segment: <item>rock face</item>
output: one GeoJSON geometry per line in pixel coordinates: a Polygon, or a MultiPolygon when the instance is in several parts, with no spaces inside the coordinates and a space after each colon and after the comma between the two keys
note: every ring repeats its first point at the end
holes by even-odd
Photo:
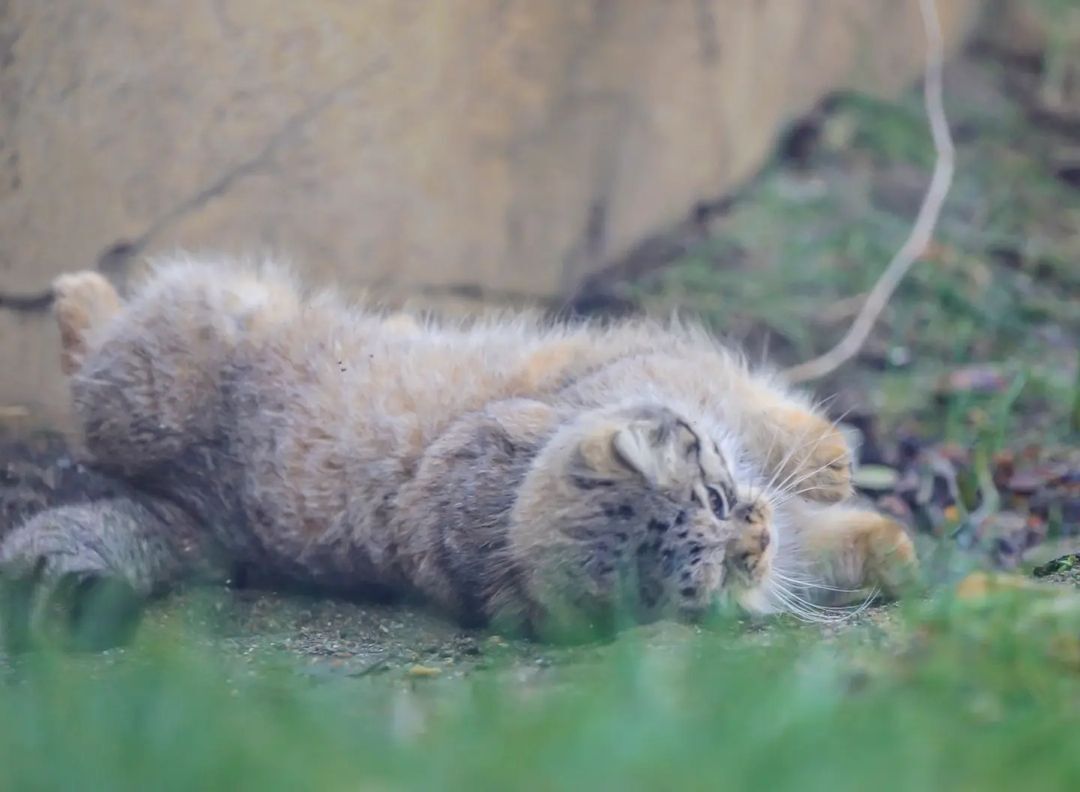
{"type": "MultiPolygon", "coordinates": [[[[0,405],[22,404],[53,420],[66,412],[51,325],[37,310],[12,311],[10,298],[39,296],[58,272],[95,266],[120,279],[146,255],[178,247],[286,255],[319,279],[395,292],[477,290],[496,296],[545,297],[565,291],[591,270],[683,216],[699,201],[721,196],[760,166],[784,122],[807,110],[827,92],[849,86],[888,94],[911,82],[921,67],[923,36],[915,0],[670,0],[459,0],[453,3],[412,0],[225,0],[144,2],[0,0],[0,405]]],[[[974,22],[978,0],[938,0],[949,42],[959,42],[974,22]]]]}

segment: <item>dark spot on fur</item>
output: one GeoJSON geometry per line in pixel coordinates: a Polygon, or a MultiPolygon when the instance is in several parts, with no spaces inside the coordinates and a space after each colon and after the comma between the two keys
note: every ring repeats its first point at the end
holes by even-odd
{"type": "Polygon", "coordinates": [[[493,432],[493,439],[498,448],[508,457],[512,457],[517,453],[518,449],[512,438],[504,432],[493,432]]]}
{"type": "Polygon", "coordinates": [[[651,519],[648,524],[648,530],[662,534],[668,530],[669,524],[660,520],[655,519],[651,519]]]}
{"type": "Polygon", "coordinates": [[[620,505],[618,509],[618,516],[624,519],[629,519],[633,517],[635,513],[633,507],[625,503],[620,505]]]}
{"type": "Polygon", "coordinates": [[[697,592],[696,588],[692,586],[686,586],[679,590],[680,595],[686,598],[691,598],[695,596],[697,592]]]}
{"type": "Polygon", "coordinates": [[[691,557],[697,557],[701,555],[703,548],[701,544],[695,542],[689,545],[689,550],[691,557]]]}
{"type": "Polygon", "coordinates": [[[614,481],[603,479],[590,478],[582,476],[571,476],[571,482],[577,488],[583,490],[591,490],[604,487],[610,487],[614,486],[614,481]]]}
{"type": "Polygon", "coordinates": [[[674,522],[676,526],[681,526],[685,523],[687,518],[687,514],[685,510],[681,510],[676,516],[674,522]]]}
{"type": "Polygon", "coordinates": [[[686,530],[682,530],[677,533],[677,537],[680,539],[686,539],[688,536],[688,531],[686,530]]]}
{"type": "Polygon", "coordinates": [[[618,532],[613,535],[618,542],[622,543],[626,542],[628,537],[625,532],[618,532]]]}

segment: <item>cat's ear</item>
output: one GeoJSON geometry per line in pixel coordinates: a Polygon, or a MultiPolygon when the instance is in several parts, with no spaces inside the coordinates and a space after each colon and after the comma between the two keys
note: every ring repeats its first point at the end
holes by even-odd
{"type": "Polygon", "coordinates": [[[664,472],[671,468],[675,460],[671,441],[676,424],[665,416],[658,416],[644,419],[633,420],[616,430],[611,439],[611,451],[615,460],[631,471],[638,473],[649,483],[656,484],[666,477],[664,472]]]}
{"type": "Polygon", "coordinates": [[[676,414],[664,408],[652,408],[618,416],[599,431],[586,438],[581,447],[582,461],[591,472],[598,475],[624,477],[628,474],[639,476],[652,486],[669,487],[685,473],[686,463],[696,447],[696,437],[676,414]]]}

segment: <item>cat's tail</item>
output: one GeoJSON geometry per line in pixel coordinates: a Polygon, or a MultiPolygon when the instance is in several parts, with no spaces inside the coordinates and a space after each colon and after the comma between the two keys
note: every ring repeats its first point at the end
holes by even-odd
{"type": "Polygon", "coordinates": [[[61,368],[66,375],[71,375],[80,368],[89,349],[89,337],[120,311],[123,303],[115,288],[99,273],[86,270],[62,275],[53,282],[54,304],[54,313],[59,327],[61,339],[61,368]]]}

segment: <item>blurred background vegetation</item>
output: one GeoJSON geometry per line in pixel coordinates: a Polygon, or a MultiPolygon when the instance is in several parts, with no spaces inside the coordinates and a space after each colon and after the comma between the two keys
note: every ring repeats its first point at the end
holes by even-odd
{"type": "MultiPolygon", "coordinates": [[[[931,249],[904,281],[857,360],[813,387],[860,445],[860,494],[906,522],[917,537],[929,573],[925,594],[829,628],[782,618],[760,625],[727,613],[705,627],[654,624],[601,646],[554,648],[463,630],[416,610],[244,591],[191,591],[151,608],[133,646],[96,655],[0,656],[0,784],[9,789],[525,788],[1072,789],[1080,787],[1080,456],[1080,7],[1070,0],[953,4],[940,0],[955,41],[946,74],[946,108],[957,145],[957,175],[931,249]]],[[[7,371],[0,413],[0,531],[49,504],[105,494],[109,485],[75,463],[62,439],[40,425],[63,426],[64,407],[46,393],[57,343],[35,297],[55,271],[94,264],[122,283],[142,254],[192,242],[232,250],[251,241],[313,258],[309,274],[448,312],[530,303],[566,318],[609,319],[634,312],[688,312],[759,357],[785,364],[807,359],[834,344],[910,228],[934,162],[917,79],[920,53],[902,52],[872,66],[858,51],[803,97],[783,96],[770,116],[767,80],[716,78],[736,110],[719,121],[697,106],[708,131],[764,128],[760,152],[725,149],[723,166],[701,159],[694,133],[662,157],[647,154],[666,138],[644,135],[601,87],[608,70],[661,86],[638,95],[659,128],[679,107],[674,85],[754,64],[746,52],[725,63],[700,33],[740,18],[714,3],[685,4],[697,59],[720,58],[691,76],[657,58],[629,59],[619,54],[649,38],[623,11],[577,13],[558,3],[526,16],[447,11],[437,24],[404,3],[388,28],[419,52],[457,52],[439,37],[491,29],[483,49],[463,55],[468,80],[500,67],[524,77],[506,82],[506,95],[535,138],[553,145],[569,136],[610,141],[555,161],[526,146],[513,150],[527,197],[498,194],[538,214],[515,231],[477,197],[475,223],[460,227],[436,204],[456,200],[468,214],[477,184],[431,183],[432,220],[407,204],[394,164],[361,156],[366,208],[383,223],[418,223],[446,248],[370,243],[373,223],[321,245],[322,230],[357,223],[330,203],[352,200],[319,156],[320,140],[349,125],[340,90],[311,120],[274,116],[275,89],[285,106],[305,67],[343,70],[303,33],[308,20],[221,2],[213,24],[243,39],[249,15],[288,46],[280,84],[228,97],[237,129],[264,115],[285,130],[286,138],[229,138],[226,114],[219,147],[203,128],[190,151],[211,173],[170,190],[124,182],[116,211],[5,195],[8,228],[36,208],[35,229],[85,210],[90,217],[64,231],[80,244],[9,243],[4,258],[34,262],[19,275],[5,262],[0,294],[7,371]],[[528,46],[507,55],[498,43],[547,42],[564,26],[589,26],[554,73],[528,46]],[[605,108],[563,127],[546,115],[568,97],[605,108]],[[266,235],[263,226],[304,227],[304,199],[322,190],[334,201],[311,204],[309,234],[266,235]],[[657,195],[683,202],[665,212],[625,172],[649,171],[657,195]],[[539,251],[550,259],[540,280],[514,280],[539,251]],[[396,282],[384,274],[416,256],[432,256],[396,282]],[[583,193],[560,184],[567,170],[589,174],[583,193]],[[529,91],[544,79],[571,86],[547,97],[529,91]],[[665,170],[702,170],[704,178],[662,179],[665,170]],[[496,225],[498,242],[461,244],[496,225]],[[572,195],[583,201],[564,216],[551,207],[572,195]],[[255,158],[230,159],[228,147],[241,142],[255,158]],[[896,87],[867,77],[895,68],[896,87]]],[[[921,42],[916,7],[817,3],[885,53],[921,42]]],[[[756,66],[801,87],[793,72],[815,34],[840,52],[844,36],[812,26],[796,29],[773,2],[750,34],[785,43],[756,66]]],[[[71,9],[13,4],[0,10],[7,28],[28,31],[12,49],[26,59],[52,29],[71,9]]],[[[194,88],[180,81],[148,105],[119,105],[138,134],[186,126],[171,113],[194,88]]],[[[329,38],[383,12],[330,3],[316,28],[329,38]]],[[[415,90],[418,105],[455,96],[446,83],[418,72],[411,87],[390,82],[383,97],[415,90]]],[[[490,144],[507,130],[496,110],[461,100],[490,144]]],[[[68,56],[103,63],[85,42],[95,20],[67,24],[68,56]]],[[[175,43],[142,43],[149,75],[168,73],[176,54],[175,43]]],[[[73,167],[60,127],[41,122],[57,174],[73,167]]],[[[153,28],[153,12],[118,13],[132,42],[153,28]]],[[[452,152],[461,140],[436,123],[430,144],[452,152]]],[[[423,118],[383,116],[391,133],[423,118]]],[[[176,36],[197,38],[201,7],[176,36]]],[[[483,152],[494,185],[508,176],[483,152]]],[[[658,29],[657,50],[680,40],[658,29]]],[[[25,110],[14,131],[35,129],[25,110]]]]}

